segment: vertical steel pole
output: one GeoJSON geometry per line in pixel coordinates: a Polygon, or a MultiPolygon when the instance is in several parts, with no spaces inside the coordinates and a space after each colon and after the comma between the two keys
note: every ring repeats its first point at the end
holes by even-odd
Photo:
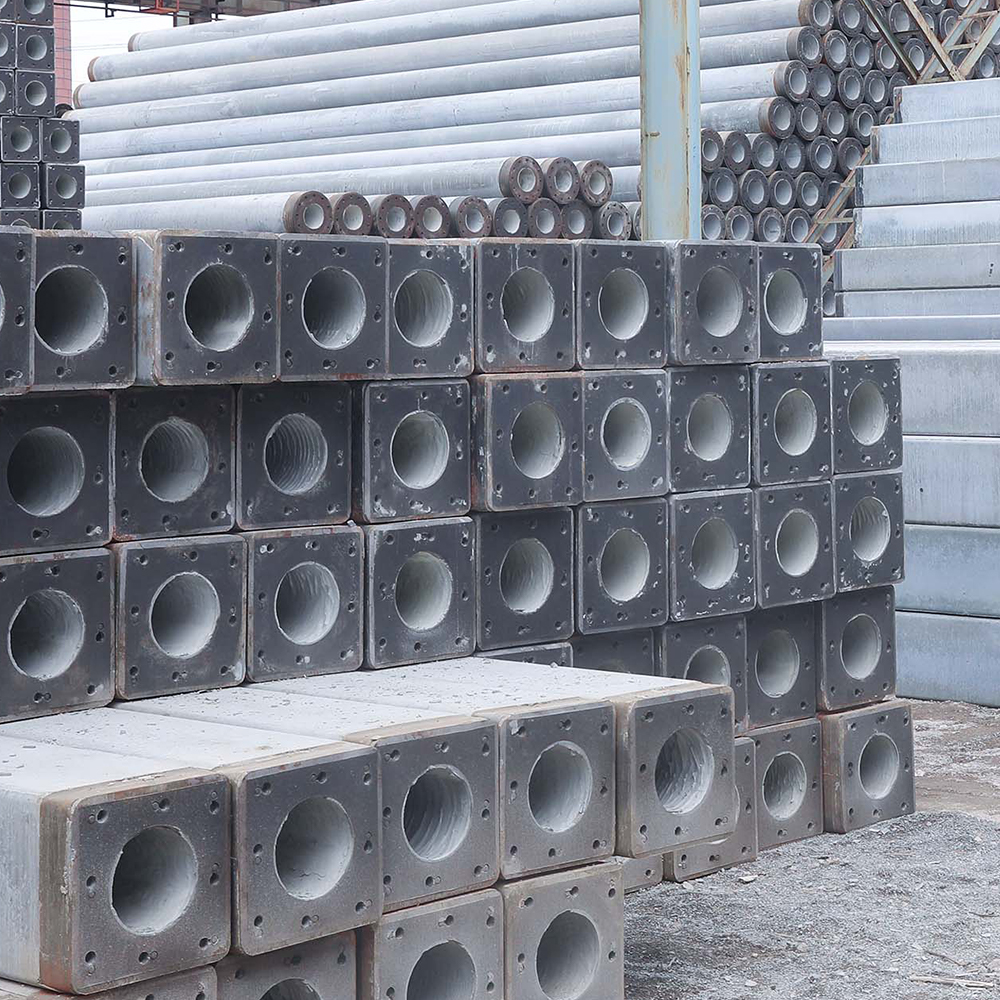
{"type": "Polygon", "coordinates": [[[700,238],[700,72],[698,0],[640,0],[640,38],[642,193],[644,235],[647,240],[700,238]]]}

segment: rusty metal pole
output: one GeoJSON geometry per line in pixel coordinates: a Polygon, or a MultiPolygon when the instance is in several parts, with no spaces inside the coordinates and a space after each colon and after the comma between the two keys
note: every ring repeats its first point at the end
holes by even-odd
{"type": "Polygon", "coordinates": [[[700,101],[699,0],[640,0],[641,168],[640,180],[643,209],[644,239],[659,240],[698,238],[701,229],[700,154],[700,101]]]}

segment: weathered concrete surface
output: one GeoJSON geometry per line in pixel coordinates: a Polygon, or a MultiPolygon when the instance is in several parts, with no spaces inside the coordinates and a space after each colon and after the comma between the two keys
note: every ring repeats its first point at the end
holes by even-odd
{"type": "Polygon", "coordinates": [[[846,996],[873,1000],[921,1000],[992,991],[964,989],[951,980],[971,980],[1000,990],[1000,907],[995,890],[1000,878],[1000,711],[953,704],[914,703],[917,795],[919,814],[845,836],[827,835],[762,853],[759,861],[682,885],[665,884],[630,897],[626,906],[626,1000],[842,1000],[846,996]],[[912,977],[940,977],[945,983],[916,982],[912,977]]]}

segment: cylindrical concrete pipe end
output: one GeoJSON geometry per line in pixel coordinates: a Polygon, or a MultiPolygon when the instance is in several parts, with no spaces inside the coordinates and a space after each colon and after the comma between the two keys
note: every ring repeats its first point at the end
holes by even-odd
{"type": "Polygon", "coordinates": [[[562,214],[560,206],[550,198],[541,198],[528,206],[528,234],[531,238],[550,239],[558,239],[562,234],[562,214]]]}
{"type": "Polygon", "coordinates": [[[303,234],[326,235],[332,231],[333,213],[329,199],[317,190],[290,195],[286,201],[283,217],[286,232],[303,234]]]}
{"type": "Polygon", "coordinates": [[[526,206],[516,198],[505,197],[487,200],[487,204],[493,220],[493,235],[503,238],[519,238],[528,235],[528,216],[526,206]]]}
{"type": "Polygon", "coordinates": [[[627,208],[623,203],[612,201],[593,212],[595,233],[598,239],[613,240],[627,240],[631,238],[631,221],[627,208]]]}
{"type": "Polygon", "coordinates": [[[367,236],[371,234],[373,222],[373,212],[368,199],[356,192],[343,192],[329,196],[333,212],[333,225],[332,232],[338,235],[367,236]]]}
{"type": "Polygon", "coordinates": [[[471,196],[449,199],[448,204],[454,234],[463,239],[486,238],[493,232],[492,212],[484,199],[477,197],[471,196]]]}
{"type": "Polygon", "coordinates": [[[574,162],[565,157],[553,157],[544,159],[539,164],[542,170],[544,179],[544,196],[559,205],[568,204],[579,196],[581,179],[579,171],[574,162]]]}
{"type": "Polygon", "coordinates": [[[718,130],[702,127],[700,137],[700,144],[701,152],[700,161],[703,172],[710,173],[723,164],[724,154],[723,141],[718,130]]]}
{"type": "Polygon", "coordinates": [[[500,168],[498,180],[500,193],[506,197],[513,197],[525,204],[529,204],[543,195],[545,178],[540,164],[533,157],[515,156],[504,161],[500,168]]]}
{"type": "Polygon", "coordinates": [[[406,239],[412,236],[415,223],[413,208],[408,199],[398,194],[388,194],[371,199],[371,206],[375,231],[385,238],[406,239]]]}
{"type": "Polygon", "coordinates": [[[724,238],[725,230],[725,215],[716,205],[703,205],[701,215],[701,234],[703,239],[710,240],[720,240],[724,238]]]}
{"type": "Polygon", "coordinates": [[[567,239],[578,240],[591,238],[594,227],[594,214],[593,209],[580,199],[562,207],[563,236],[567,239]]]}
{"type": "Polygon", "coordinates": [[[614,189],[612,170],[601,160],[588,160],[578,161],[576,165],[580,175],[580,198],[589,205],[593,207],[599,207],[611,199],[614,189]]]}

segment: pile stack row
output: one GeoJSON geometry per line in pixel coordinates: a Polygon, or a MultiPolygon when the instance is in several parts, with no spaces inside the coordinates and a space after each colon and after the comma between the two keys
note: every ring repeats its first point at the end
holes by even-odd
{"type": "Polygon", "coordinates": [[[1000,704],[995,662],[1000,644],[1000,581],[996,570],[1000,544],[1000,490],[995,473],[1000,456],[1000,425],[995,388],[1000,371],[1000,289],[996,274],[1000,204],[992,177],[1000,156],[999,79],[904,88],[899,97],[900,123],[877,128],[874,140],[875,163],[860,170],[855,249],[838,253],[835,266],[838,318],[827,322],[835,341],[826,348],[830,356],[899,354],[908,382],[905,425],[907,533],[910,578],[900,592],[899,628],[901,689],[910,695],[1000,704]]]}
{"type": "Polygon", "coordinates": [[[53,0],[0,0],[0,226],[20,225],[35,229],[79,229],[84,195],[84,168],[79,165],[79,124],[56,118],[55,69],[55,35],[53,25],[53,0]]]}

